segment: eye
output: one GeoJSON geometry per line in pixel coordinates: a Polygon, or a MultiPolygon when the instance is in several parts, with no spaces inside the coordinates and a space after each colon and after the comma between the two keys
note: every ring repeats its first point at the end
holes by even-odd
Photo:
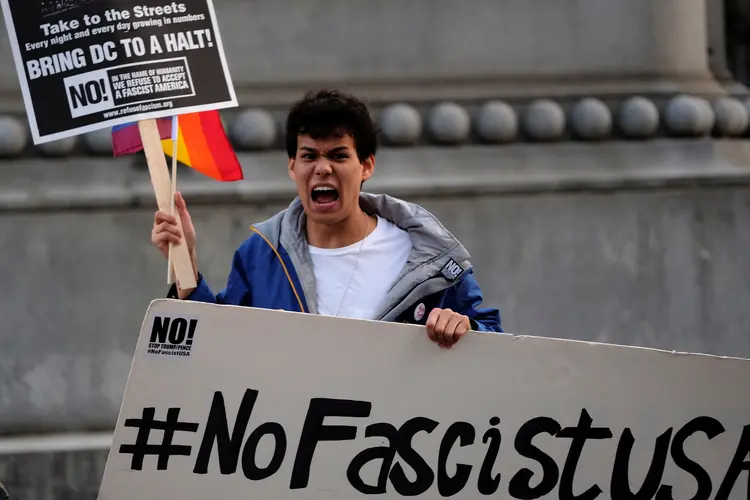
{"type": "Polygon", "coordinates": [[[307,160],[311,160],[315,159],[315,155],[310,153],[306,153],[302,155],[302,158],[307,160]]]}

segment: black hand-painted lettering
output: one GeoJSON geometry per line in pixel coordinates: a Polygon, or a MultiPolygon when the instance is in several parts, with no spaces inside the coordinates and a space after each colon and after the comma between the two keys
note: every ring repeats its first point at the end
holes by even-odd
{"type": "Polygon", "coordinates": [[[747,459],[750,452],[750,425],[746,425],[743,429],[739,442],[731,463],[725,476],[718,490],[714,500],[725,500],[729,498],[729,495],[732,491],[736,482],[743,471],[749,472],[747,488],[750,492],[750,460],[747,459]]]}
{"type": "Polygon", "coordinates": [[[198,455],[195,464],[193,472],[197,474],[206,474],[214,443],[215,441],[218,453],[220,473],[225,474],[233,474],[236,470],[244,435],[258,395],[258,391],[247,389],[240,404],[231,437],[229,437],[228,423],[223,394],[219,391],[215,392],[198,455]]]}
{"type": "MultiPolygon", "coordinates": [[[[714,418],[702,416],[692,420],[675,433],[671,448],[671,455],[676,465],[693,476],[698,484],[697,493],[689,500],[709,500],[713,485],[710,477],[703,467],[686,456],[684,449],[684,442],[697,432],[702,431],[711,440],[725,431],[723,425],[714,418]]],[[[672,486],[662,484],[656,496],[656,500],[673,500],[672,491],[672,486]]]]}
{"type": "Polygon", "coordinates": [[[491,417],[490,422],[491,428],[486,431],[483,436],[483,443],[489,443],[486,454],[481,466],[477,484],[479,492],[484,495],[491,495],[495,493],[499,487],[501,479],[501,474],[497,473],[493,478],[492,474],[492,470],[495,464],[500,449],[502,438],[500,430],[495,427],[500,424],[500,418],[496,417],[491,417]]]}
{"type": "Polygon", "coordinates": [[[419,432],[431,433],[439,424],[435,421],[424,417],[415,417],[405,422],[398,431],[398,455],[415,471],[416,479],[412,482],[408,480],[401,465],[397,462],[393,467],[389,476],[391,483],[396,491],[403,496],[415,496],[424,493],[431,487],[434,480],[434,473],[430,467],[425,461],[412,447],[412,439],[419,432]]]}
{"type": "Polygon", "coordinates": [[[155,316],[150,339],[150,343],[166,343],[168,338],[170,322],[170,318],[163,318],[159,316],[155,316]]]}
{"type": "MultiPolygon", "coordinates": [[[[449,459],[455,448],[474,445],[476,437],[476,429],[468,422],[455,422],[448,427],[441,440],[435,473],[428,461],[414,449],[413,440],[419,432],[432,433],[440,423],[425,417],[416,417],[407,421],[398,429],[390,423],[375,423],[366,427],[364,436],[383,438],[388,442],[365,449],[354,456],[346,471],[348,481],[355,490],[364,495],[381,495],[386,493],[389,479],[395,492],[402,496],[417,496],[429,491],[437,476],[437,490],[442,497],[454,496],[465,489],[474,466],[449,459]],[[382,460],[376,484],[367,484],[362,478],[362,470],[376,459],[382,460]],[[405,469],[406,464],[413,470],[413,481],[408,478],[405,469]],[[396,454],[402,459],[403,463],[396,462],[396,454]]],[[[593,419],[584,407],[575,426],[563,428],[551,417],[537,417],[523,424],[515,437],[514,448],[519,455],[539,463],[542,470],[541,480],[534,481],[534,472],[528,468],[519,469],[509,482],[509,495],[520,500],[535,500],[551,493],[559,483],[558,498],[566,500],[595,500],[604,492],[596,483],[578,495],[573,490],[576,472],[587,440],[612,439],[612,431],[606,427],[593,427],[593,419]],[[561,473],[555,460],[533,443],[534,437],[545,433],[560,439],[572,439],[561,473]]],[[[258,397],[258,391],[247,388],[239,405],[231,432],[224,397],[221,391],[215,391],[193,472],[206,475],[215,444],[221,475],[235,474],[242,450],[242,472],[250,481],[262,481],[276,474],[283,464],[288,446],[286,433],[282,425],[276,422],[264,423],[252,432],[243,446],[243,439],[258,397]],[[268,435],[274,439],[274,451],[268,464],[262,467],[257,464],[257,450],[262,438],[268,435]]],[[[692,476],[697,484],[697,491],[690,500],[709,500],[713,487],[711,476],[701,465],[685,454],[685,442],[695,434],[702,431],[710,441],[726,430],[715,418],[703,416],[691,420],[672,436],[673,429],[669,428],[656,439],[652,459],[645,478],[637,491],[631,491],[630,462],[635,439],[630,429],[625,428],[617,443],[610,485],[611,500],[673,500],[673,486],[661,484],[670,450],[675,465],[692,476]]],[[[308,486],[314,453],[319,442],[355,440],[357,436],[357,425],[325,425],[326,417],[367,418],[373,405],[366,401],[314,398],[310,402],[300,438],[290,480],[290,489],[302,489],[308,486]]],[[[482,439],[487,448],[477,479],[478,492],[486,496],[496,494],[500,485],[502,474],[493,472],[502,442],[499,417],[493,417],[482,439]]],[[[748,472],[747,482],[750,489],[750,424],[744,428],[730,465],[714,499],[727,500],[743,472],[748,472]]],[[[170,323],[160,320],[154,324],[152,333],[157,341],[170,323]]]]}
{"type": "Polygon", "coordinates": [[[472,466],[460,463],[456,464],[456,471],[453,476],[449,476],[447,472],[447,462],[451,451],[456,441],[459,441],[459,446],[464,447],[474,443],[476,433],[474,427],[470,423],[464,422],[455,422],[447,429],[443,438],[439,449],[438,460],[437,483],[439,493],[444,497],[452,496],[458,493],[464,488],[468,481],[472,470],[472,466]]]}
{"type": "Polygon", "coordinates": [[[186,338],[187,334],[188,325],[188,321],[183,318],[177,318],[172,321],[169,330],[168,342],[175,345],[182,344],[186,338]]]}
{"type": "Polygon", "coordinates": [[[657,438],[651,463],[643,483],[637,492],[632,492],[630,488],[629,469],[630,457],[634,441],[633,434],[629,428],[625,428],[620,438],[616,452],[611,481],[611,500],[651,500],[656,494],[662,479],[671,440],[672,428],[668,429],[657,438]]]}
{"type": "Polygon", "coordinates": [[[279,423],[273,422],[267,422],[255,429],[248,438],[243,450],[242,459],[242,466],[245,477],[250,480],[257,481],[263,480],[275,474],[280,468],[286,455],[287,441],[285,432],[283,428],[279,423]],[[274,452],[268,465],[262,469],[258,467],[255,459],[258,445],[261,439],[266,435],[271,435],[274,439],[274,452]]]}
{"type": "Polygon", "coordinates": [[[534,460],[541,465],[543,478],[536,487],[532,488],[530,484],[534,473],[525,467],[516,473],[509,483],[509,494],[515,498],[525,500],[531,500],[539,498],[550,493],[557,484],[559,476],[559,469],[553,458],[548,455],[532,444],[533,437],[543,433],[555,435],[561,430],[560,424],[552,418],[546,417],[537,417],[523,424],[517,433],[514,444],[517,452],[524,457],[534,460]]]}
{"type": "Polygon", "coordinates": [[[389,474],[397,451],[398,441],[398,430],[390,423],[376,423],[368,426],[365,431],[365,437],[381,437],[386,439],[389,444],[365,449],[355,456],[347,468],[347,478],[352,487],[363,494],[370,495],[385,494],[389,474]],[[361,469],[376,458],[382,460],[376,486],[366,484],[361,477],[361,469]]]}
{"type": "Polygon", "coordinates": [[[311,400],[302,431],[294,464],[290,484],[290,489],[296,489],[307,488],[312,460],[317,444],[321,441],[342,441],[355,439],[357,430],[356,426],[323,426],[326,417],[337,417],[364,418],[370,416],[371,402],[335,399],[315,398],[311,400]]]}
{"type": "Polygon", "coordinates": [[[133,427],[138,429],[134,444],[122,444],[119,448],[119,453],[132,455],[131,470],[142,470],[145,457],[154,455],[158,457],[157,464],[157,470],[168,470],[170,458],[174,456],[190,456],[192,448],[190,445],[184,445],[172,444],[176,432],[197,432],[199,424],[191,422],[180,421],[179,416],[181,409],[176,407],[168,409],[166,420],[155,420],[156,409],[152,407],[143,408],[141,418],[127,418],[124,423],[124,427],[133,427]],[[153,430],[163,430],[161,444],[149,444],[150,437],[153,430]]]}
{"type": "Polygon", "coordinates": [[[198,320],[194,319],[190,319],[189,326],[187,336],[187,340],[186,344],[188,345],[192,345],[193,343],[195,333],[197,325],[198,320]]]}
{"type": "Polygon", "coordinates": [[[577,426],[564,428],[555,436],[559,438],[568,438],[573,439],[560,477],[559,496],[560,500],[592,500],[596,498],[602,493],[602,489],[596,484],[578,496],[573,491],[574,479],[579,460],[586,440],[590,439],[595,440],[609,439],[614,436],[609,428],[602,427],[598,428],[592,427],[593,420],[586,409],[582,409],[577,426]]]}

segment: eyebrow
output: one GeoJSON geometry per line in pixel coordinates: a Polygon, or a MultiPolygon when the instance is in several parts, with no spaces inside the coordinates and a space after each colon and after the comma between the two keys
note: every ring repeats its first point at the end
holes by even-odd
{"type": "MultiPolygon", "coordinates": [[[[348,151],[348,146],[339,146],[333,148],[326,153],[329,154],[333,154],[344,151],[348,151]]],[[[299,149],[305,151],[318,154],[320,152],[316,149],[308,146],[303,146],[299,149]]]]}

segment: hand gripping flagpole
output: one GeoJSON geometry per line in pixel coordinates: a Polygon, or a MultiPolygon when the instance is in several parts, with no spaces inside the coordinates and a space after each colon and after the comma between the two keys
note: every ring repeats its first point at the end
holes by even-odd
{"type": "MultiPolygon", "coordinates": [[[[164,153],[157,123],[155,119],[147,119],[138,122],[139,130],[159,210],[171,213],[174,202],[174,196],[169,197],[171,189],[169,171],[164,153]]],[[[195,288],[197,285],[192,261],[187,247],[182,239],[180,244],[174,246],[170,250],[173,254],[172,258],[178,287],[183,290],[195,288]]],[[[182,231],[181,219],[177,217],[178,228],[182,231]]]]}

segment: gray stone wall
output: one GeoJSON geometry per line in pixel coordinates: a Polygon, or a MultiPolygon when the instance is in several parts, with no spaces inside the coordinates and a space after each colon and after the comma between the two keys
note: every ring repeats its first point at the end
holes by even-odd
{"type": "MultiPolygon", "coordinates": [[[[285,207],[293,196],[277,129],[284,107],[310,87],[329,85],[353,91],[371,101],[388,143],[417,146],[384,149],[368,189],[416,201],[435,213],[471,251],[487,303],[499,306],[508,332],[750,357],[750,169],[747,90],[729,80],[725,67],[718,0],[378,0],[214,0],[230,66],[242,107],[224,114],[233,143],[240,154],[247,181],[222,186],[181,168],[179,186],[186,195],[199,233],[199,265],[217,292],[224,285],[233,251],[249,234],[247,227],[285,207]],[[715,99],[729,89],[739,100],[715,99]]],[[[113,161],[107,131],[34,149],[28,141],[15,72],[0,72],[0,246],[0,271],[7,285],[0,305],[0,477],[15,498],[94,500],[106,458],[106,450],[53,448],[33,453],[4,445],[20,434],[110,431],[117,415],[141,321],[149,301],[166,293],[166,263],[148,243],[154,205],[148,175],[136,156],[113,161]]],[[[0,65],[13,67],[7,37],[0,36],[0,65]]]]}
{"type": "MultiPolygon", "coordinates": [[[[750,261],[745,250],[750,246],[750,176],[744,142],[700,141],[663,141],[656,143],[611,143],[598,149],[572,143],[543,146],[511,146],[501,151],[494,147],[385,149],[368,190],[393,194],[418,203],[435,213],[470,251],[488,302],[500,308],[507,332],[750,357],[750,279],[750,261]]],[[[36,168],[51,170],[46,184],[34,181],[34,165],[0,170],[15,181],[0,191],[0,244],[3,256],[0,272],[8,285],[6,299],[0,303],[0,345],[12,346],[12,355],[0,359],[0,433],[109,429],[116,417],[140,325],[149,301],[166,293],[166,263],[149,243],[154,198],[145,172],[124,162],[107,163],[65,161],[36,168]]],[[[234,249],[249,235],[248,227],[285,207],[293,196],[282,152],[243,156],[248,180],[235,184],[218,184],[181,170],[181,187],[188,200],[198,233],[200,266],[216,292],[224,285],[234,249]]]]}
{"type": "Polygon", "coordinates": [[[6,455],[0,455],[0,479],[8,490],[12,500],[97,500],[99,488],[102,478],[108,452],[104,450],[91,451],[59,452],[6,455]]]}
{"type": "MultiPolygon", "coordinates": [[[[564,95],[572,93],[715,92],[719,89],[710,74],[706,49],[708,33],[705,0],[490,0],[348,0],[344,1],[320,0],[215,0],[216,11],[231,73],[243,105],[287,104],[309,86],[332,85],[347,87],[374,100],[411,100],[564,95]]],[[[18,95],[18,80],[13,70],[0,72],[0,109],[22,111],[18,95]]],[[[13,61],[7,36],[0,37],[0,67],[12,68],[13,61]]]]}
{"type": "MultiPolygon", "coordinates": [[[[373,183],[372,191],[386,190],[418,203],[435,213],[470,249],[488,303],[500,307],[508,332],[737,356],[750,356],[750,258],[750,171],[731,163],[732,154],[721,157],[708,142],[672,150],[674,163],[644,165],[640,176],[634,175],[635,167],[614,163],[609,173],[561,164],[569,176],[540,167],[521,184],[514,176],[516,169],[487,152],[475,155],[476,165],[466,165],[468,173],[485,168],[485,183],[460,183],[457,176],[442,169],[440,151],[424,152],[436,161],[418,164],[433,170],[437,188],[431,194],[408,188],[429,177],[415,169],[404,175],[401,189],[386,189],[394,180],[396,167],[384,168],[373,183]],[[710,168],[692,170],[690,157],[695,166],[706,160],[710,168]]],[[[0,240],[4,257],[0,271],[11,286],[0,308],[3,319],[0,344],[12,347],[13,355],[0,360],[0,432],[23,433],[110,429],[116,418],[140,324],[148,302],[165,293],[165,263],[148,244],[152,207],[126,205],[95,210],[81,207],[69,210],[8,212],[0,215],[0,240]]],[[[194,184],[187,190],[200,240],[200,267],[217,290],[226,278],[233,250],[248,234],[246,227],[284,207],[288,193],[280,189],[252,201],[255,195],[217,194],[194,184]]],[[[15,498],[95,500],[106,459],[106,450],[0,454],[0,476],[15,498]]],[[[390,151],[384,155],[406,171],[407,158],[390,151]]],[[[578,156],[568,148],[558,148],[556,157],[572,160],[578,156]]]]}

